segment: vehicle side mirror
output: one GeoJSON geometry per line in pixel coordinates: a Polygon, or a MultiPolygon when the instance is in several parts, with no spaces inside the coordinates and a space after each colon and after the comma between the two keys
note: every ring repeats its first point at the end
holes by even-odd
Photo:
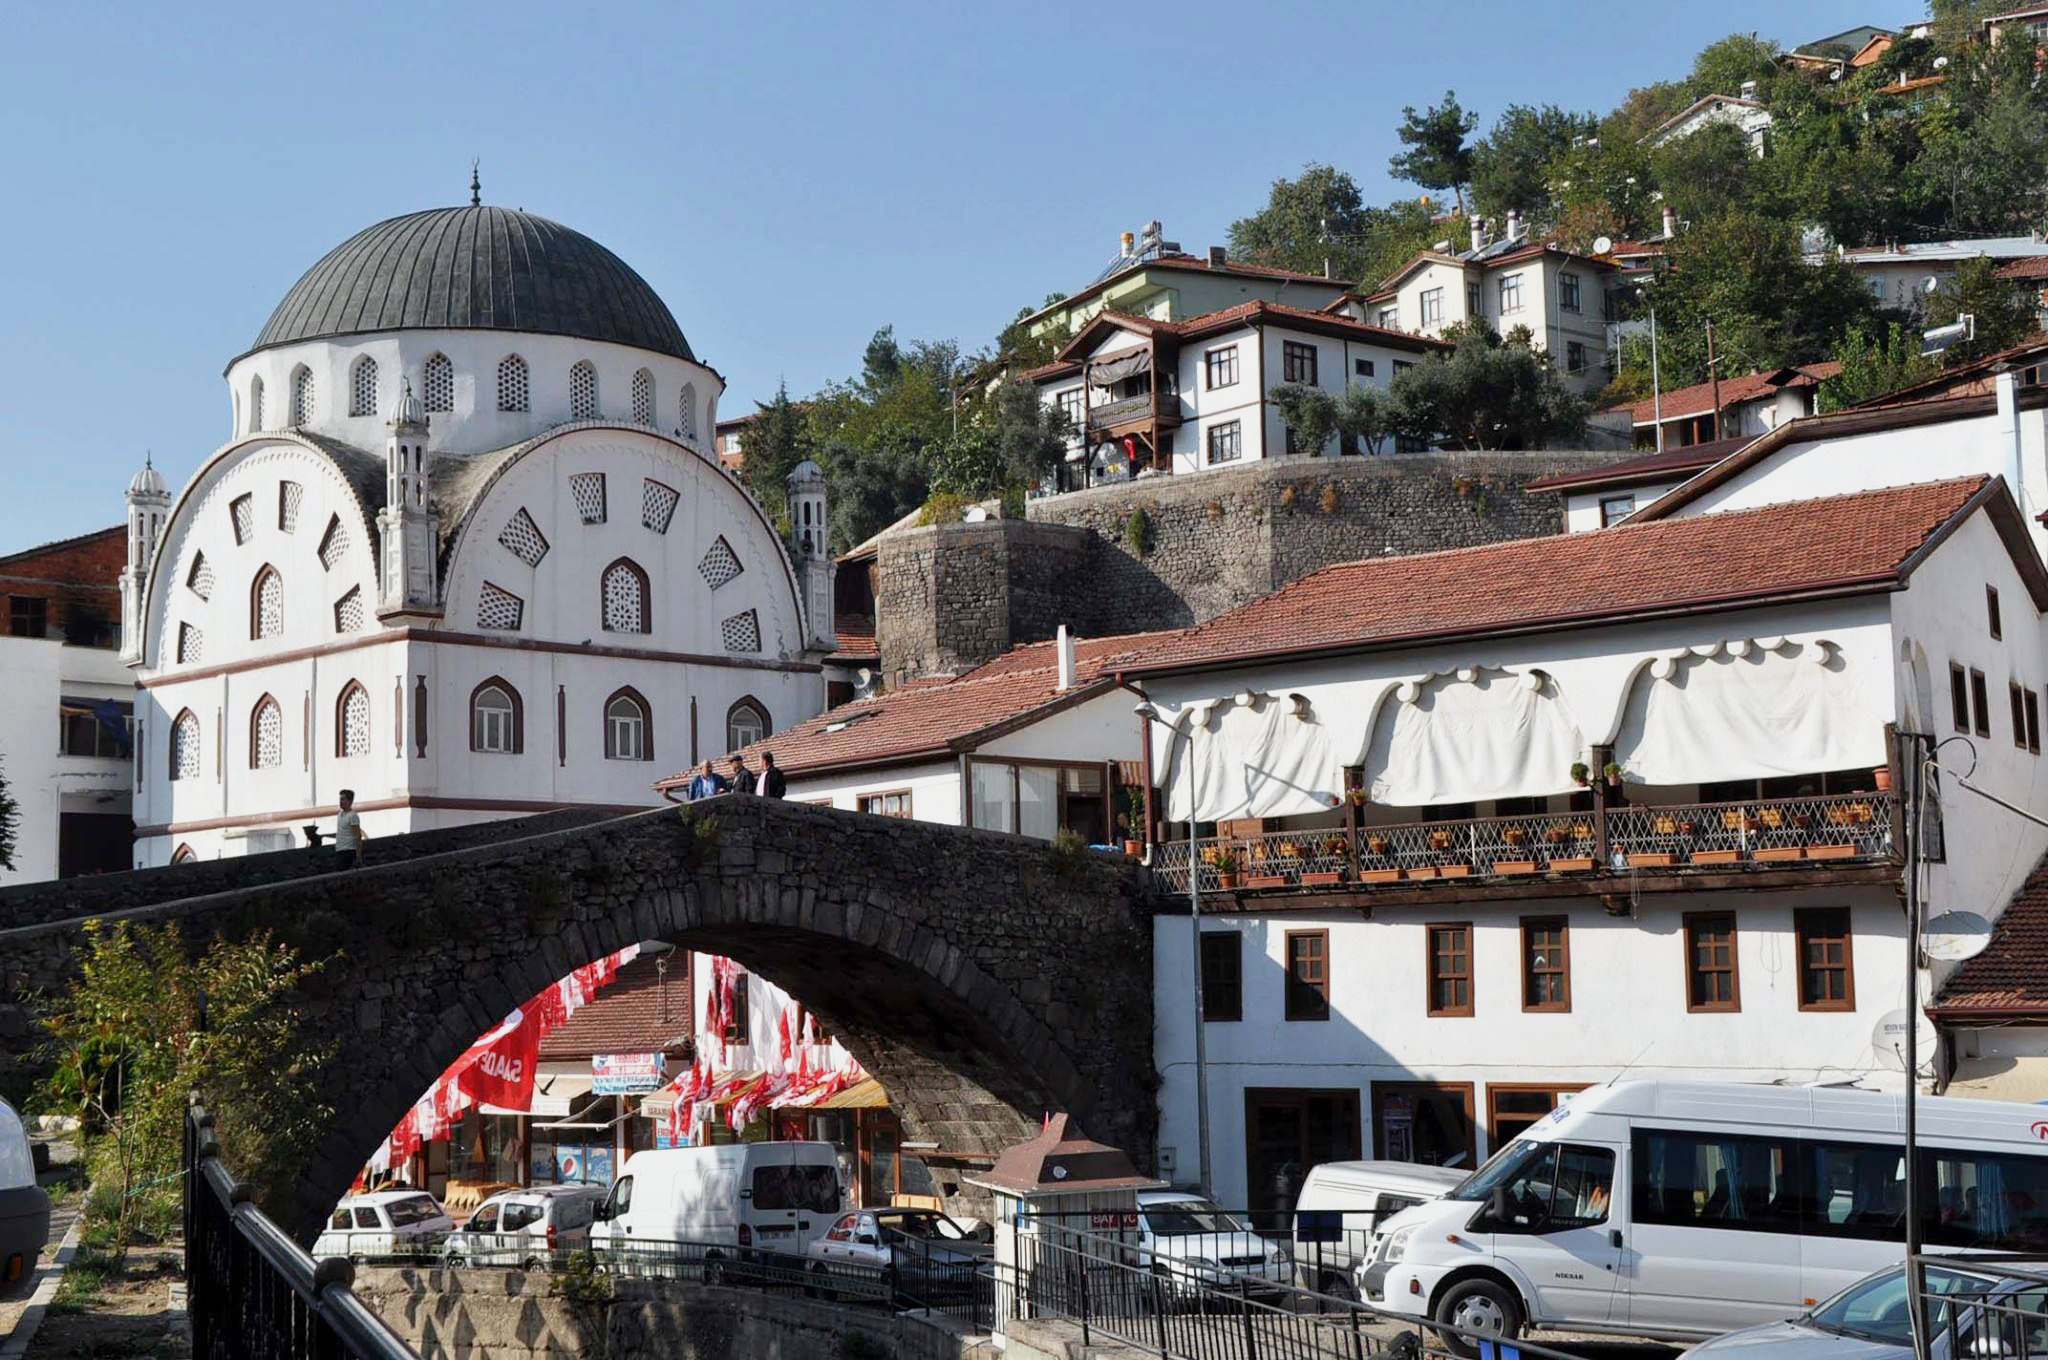
{"type": "Polygon", "coordinates": [[[613,1207],[609,1200],[596,1204],[593,1210],[593,1221],[610,1221],[613,1217],[613,1207]]]}
{"type": "Polygon", "coordinates": [[[1509,1220],[1510,1210],[1506,1187],[1497,1185],[1491,1191],[1486,1202],[1487,1217],[1497,1225],[1505,1225],[1509,1220]]]}

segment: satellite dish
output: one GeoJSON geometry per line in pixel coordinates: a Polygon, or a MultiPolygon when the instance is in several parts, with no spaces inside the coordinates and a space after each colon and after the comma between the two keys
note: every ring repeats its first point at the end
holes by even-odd
{"type": "Polygon", "coordinates": [[[1612,251],[1614,243],[1611,237],[1602,235],[1595,238],[1592,244],[1594,254],[1603,255],[1612,251]]]}
{"type": "Polygon", "coordinates": [[[1923,277],[1920,283],[1921,292],[1931,294],[1939,289],[1940,281],[1937,276],[1930,274],[1923,277]]]}
{"type": "Polygon", "coordinates": [[[1960,962],[1974,957],[1988,945],[1992,925],[1984,916],[1968,911],[1950,911],[1938,915],[1924,923],[1922,929],[1921,948],[1930,959],[1951,962],[1960,962]]]}
{"type": "Polygon", "coordinates": [[[873,675],[871,668],[862,666],[858,668],[855,673],[856,681],[859,686],[864,687],[872,683],[873,675]]]}
{"type": "Polygon", "coordinates": [[[963,515],[963,521],[969,523],[978,523],[985,522],[988,518],[988,512],[985,507],[976,505],[968,508],[963,515]]]}
{"type": "MultiPolygon", "coordinates": [[[[1874,1025],[1871,1036],[1871,1045],[1881,1063],[1892,1070],[1903,1072],[1907,1027],[1913,1021],[1907,1010],[1899,1009],[1885,1013],[1874,1025]]],[[[1915,1040],[1918,1054],[1926,1055],[1925,1060],[1931,1060],[1936,1037],[1934,1027],[1924,1014],[1919,1015],[1915,1040]]]]}

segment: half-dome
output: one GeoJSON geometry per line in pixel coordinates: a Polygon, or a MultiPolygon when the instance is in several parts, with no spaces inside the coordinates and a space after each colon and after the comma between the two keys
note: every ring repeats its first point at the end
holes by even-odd
{"type": "Polygon", "coordinates": [[[279,303],[250,350],[317,339],[402,329],[486,329],[555,335],[624,345],[695,362],[695,357],[672,313],[643,278],[614,253],[581,233],[539,216],[492,205],[431,209],[390,219],[363,230],[334,248],[308,270],[279,303]]]}

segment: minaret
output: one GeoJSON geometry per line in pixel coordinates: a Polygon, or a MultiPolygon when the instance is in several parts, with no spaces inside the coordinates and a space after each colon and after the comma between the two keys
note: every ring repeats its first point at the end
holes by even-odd
{"type": "Polygon", "coordinates": [[[389,425],[386,450],[387,476],[386,503],[378,515],[382,555],[378,610],[380,619],[409,615],[439,616],[440,612],[437,580],[438,524],[430,505],[427,478],[429,426],[423,403],[415,396],[408,379],[389,425]]]}
{"type": "Polygon", "coordinates": [[[131,481],[125,494],[127,510],[127,562],[119,578],[122,618],[122,659],[131,665],[142,660],[143,618],[147,603],[147,578],[167,516],[171,499],[164,480],[146,454],[145,466],[131,481]]]}
{"type": "Polygon", "coordinates": [[[806,458],[793,468],[787,479],[788,505],[792,553],[807,625],[806,647],[830,651],[836,646],[834,623],[834,563],[829,548],[825,473],[817,463],[806,458]]]}

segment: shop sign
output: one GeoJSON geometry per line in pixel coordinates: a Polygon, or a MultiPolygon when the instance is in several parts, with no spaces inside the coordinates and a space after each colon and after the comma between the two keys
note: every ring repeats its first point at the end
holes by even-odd
{"type": "Polygon", "coordinates": [[[599,1095],[639,1094],[654,1091],[666,1084],[665,1055],[660,1053],[592,1055],[593,1093],[599,1095]]]}

